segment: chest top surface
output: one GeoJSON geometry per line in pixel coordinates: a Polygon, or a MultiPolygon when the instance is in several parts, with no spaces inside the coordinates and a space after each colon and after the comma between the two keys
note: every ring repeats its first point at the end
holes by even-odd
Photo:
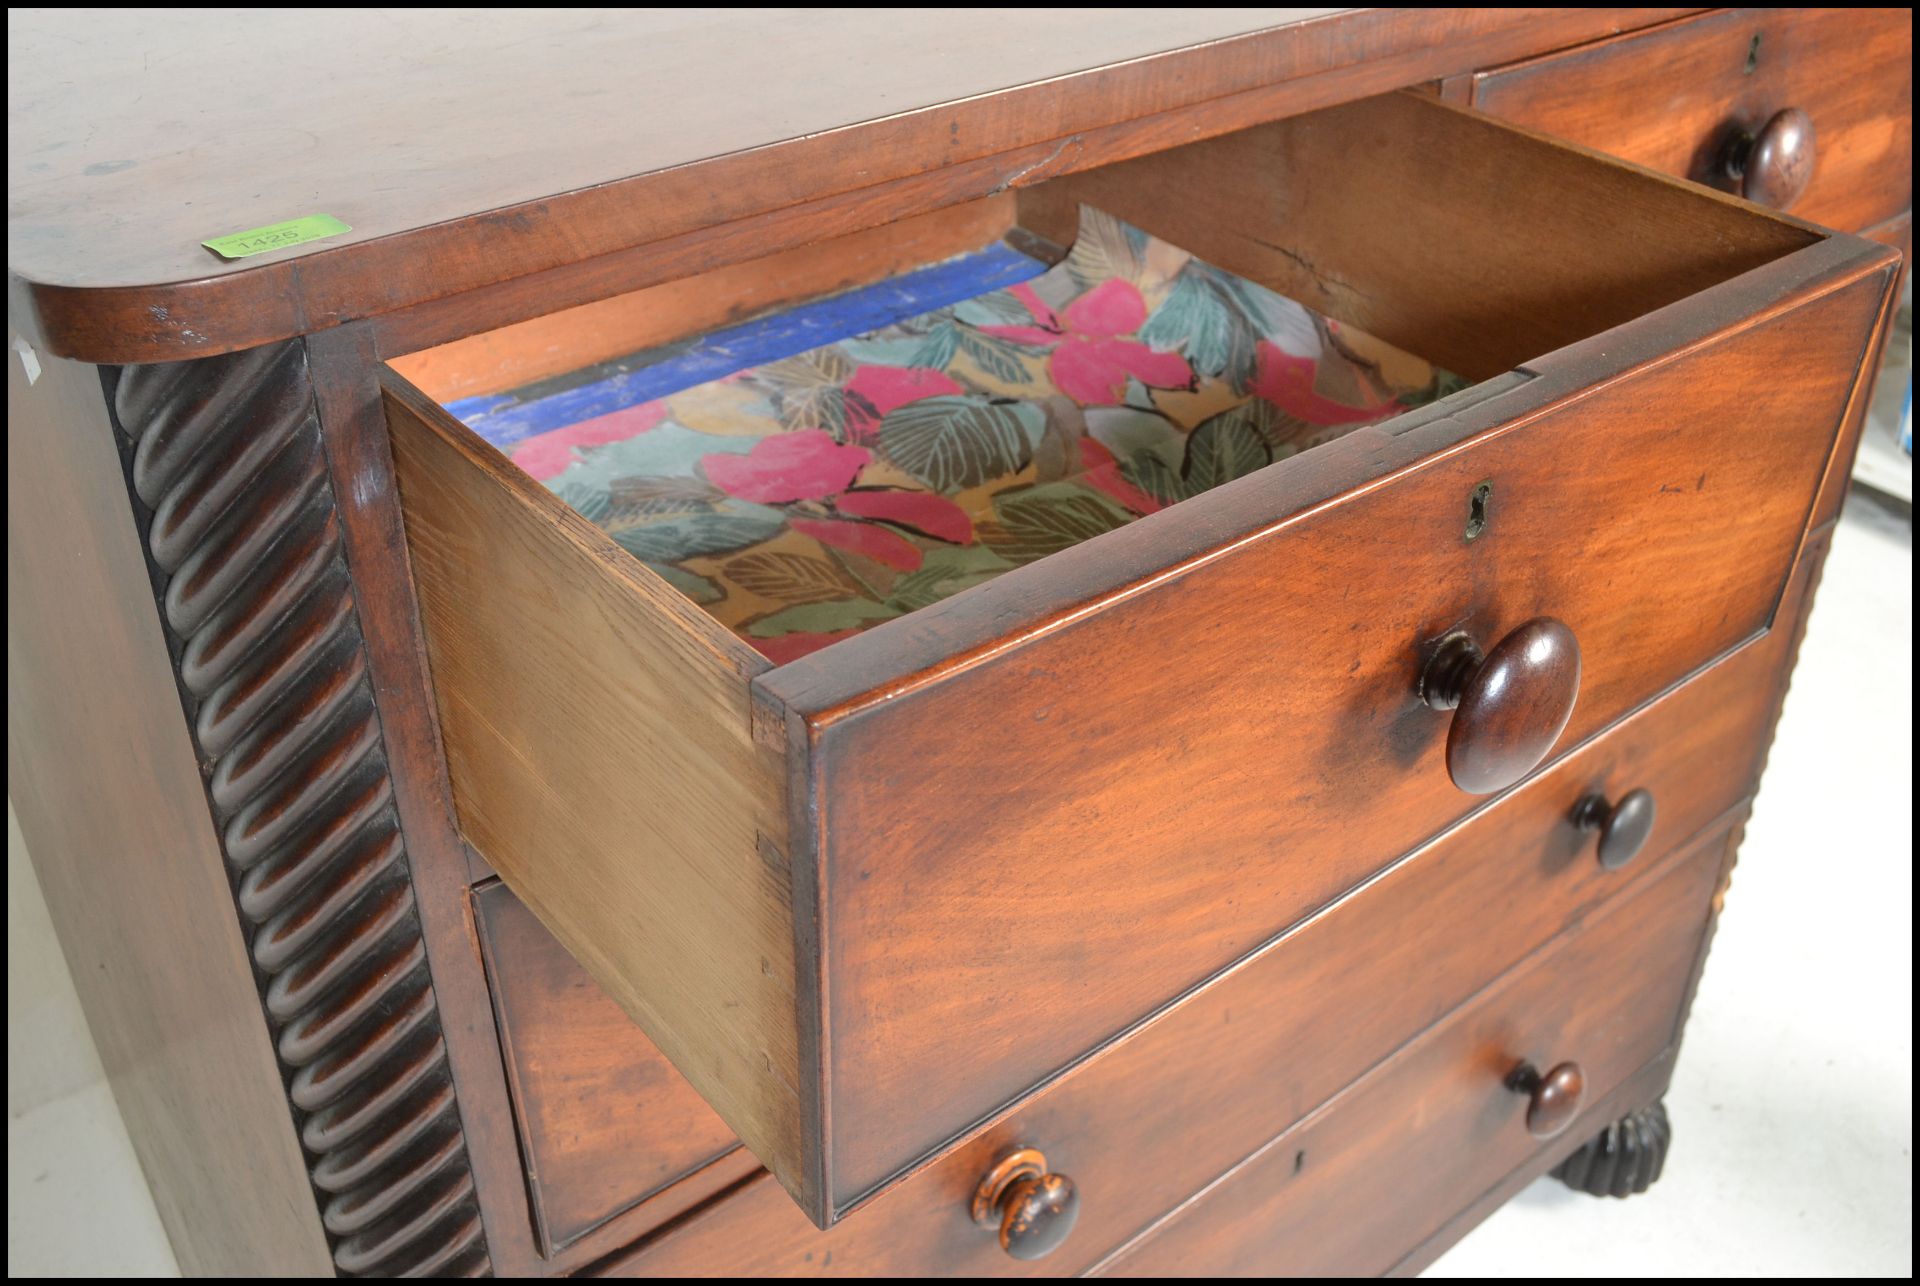
{"type": "MultiPolygon", "coordinates": [[[[1200,9],[897,10],[818,9],[162,11],[9,11],[9,312],[14,324],[57,354],[94,361],[153,361],[230,351],[573,265],[605,254],[974,166],[997,166],[990,183],[1011,186],[1074,165],[1104,132],[1129,131],[1136,152],[1208,133],[1206,107],[1283,86],[1314,84],[1319,101],[1272,107],[1295,111],[1432,77],[1438,52],[1485,60],[1658,21],[1674,10],[1200,9]],[[314,215],[331,216],[351,229],[238,260],[221,259],[201,242],[314,215]]],[[[923,206],[976,194],[922,192],[923,206]]]]}
{"type": "Polygon", "coordinates": [[[334,214],[354,230],[287,253],[305,255],[536,199],[1325,15],[1334,10],[1290,8],[1001,12],[903,9],[878,22],[872,10],[562,10],[124,11],[105,23],[83,10],[14,11],[10,17],[10,264],[17,275],[71,286],[129,286],[246,272],[246,261],[221,262],[200,241],[318,211],[334,214]]]}

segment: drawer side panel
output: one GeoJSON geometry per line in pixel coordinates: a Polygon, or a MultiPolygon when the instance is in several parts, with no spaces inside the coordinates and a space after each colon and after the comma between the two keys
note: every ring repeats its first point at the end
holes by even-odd
{"type": "Polygon", "coordinates": [[[584,521],[399,379],[390,377],[386,402],[454,801],[462,829],[518,895],[617,1000],[765,1163],[779,1175],[805,1174],[794,943],[787,874],[784,756],[753,734],[749,680],[758,659],[584,521]]]}

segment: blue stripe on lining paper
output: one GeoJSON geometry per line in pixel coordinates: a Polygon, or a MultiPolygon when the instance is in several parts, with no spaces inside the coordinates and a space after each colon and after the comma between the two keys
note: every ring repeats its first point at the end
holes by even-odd
{"type": "Polygon", "coordinates": [[[496,447],[507,448],[530,437],[676,393],[739,371],[805,352],[1040,276],[1049,265],[1004,244],[999,244],[867,286],[703,336],[696,340],[609,363],[612,374],[524,402],[519,392],[473,397],[446,404],[448,410],[496,447]]]}

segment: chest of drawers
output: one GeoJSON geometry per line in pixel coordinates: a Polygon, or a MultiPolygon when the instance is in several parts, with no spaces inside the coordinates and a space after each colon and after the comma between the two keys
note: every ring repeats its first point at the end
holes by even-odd
{"type": "MultiPolygon", "coordinates": [[[[10,391],[10,789],[182,1266],[211,1271],[699,1274],[1309,1273],[1415,1270],[1533,1174],[1623,1194],[1656,1177],[1668,1135],[1660,1100],[1841,496],[1901,258],[1908,190],[1910,16],[1669,11],[1280,11],[1199,15],[1186,41],[1132,18],[1037,13],[1019,42],[924,12],[883,36],[849,15],[780,13],[754,34],[716,17],[478,18],[432,60],[319,42],[355,89],[311,130],[164,152],[124,76],[93,105],[46,85],[14,117],[51,161],[15,160],[10,391]],[[1177,398],[1208,396],[1198,321],[1171,339],[1172,251],[1313,310],[1324,350],[1379,378],[1411,352],[1458,377],[1423,402],[1198,481],[1191,445],[1177,493],[1030,513],[972,489],[987,436],[933,458],[813,408],[766,442],[818,435],[868,471],[797,500],[720,459],[735,428],[679,408],[615,435],[641,396],[574,415],[551,470],[485,436],[484,408],[618,386],[765,323],[1013,250],[1084,273],[1092,211],[1138,230],[1123,276],[1159,328],[1091,322],[1093,287],[1055,312],[1024,284],[1032,324],[977,332],[1087,362],[1177,356],[1185,385],[1126,384],[1132,406],[1201,436],[1177,398]],[[905,539],[873,519],[836,584],[892,604],[881,623],[773,646],[701,587],[769,585],[698,557],[800,558],[794,532],[834,531],[947,475],[992,575],[930,602],[871,586],[905,539]],[[789,526],[668,560],[549,477],[619,438],[652,450],[674,432],[706,444],[677,488],[623,492],[645,519],[698,491],[714,522],[779,507],[789,526]],[[182,237],[213,198],[266,225],[256,187],[349,230],[225,264],[182,237]],[[1676,62],[1716,69],[1731,48],[1755,67],[1691,95],[1667,132],[1599,109],[1676,62]],[[644,52],[682,97],[656,125],[600,111],[644,52]],[[800,76],[796,65],[866,40],[861,76],[800,76]],[[515,52],[559,59],[567,74],[508,77],[515,52]],[[1819,67],[1873,71],[1844,96],[1819,67]]],[[[1313,416],[1335,404],[1260,367],[1255,400],[1313,416]]],[[[986,407],[1015,407],[1002,369],[947,355],[986,407]]],[[[1047,404],[1106,443],[1111,405],[1091,393],[1047,404]]],[[[1050,481],[1040,437],[1007,463],[1015,493],[1050,481]]],[[[138,26],[102,46],[103,66],[176,33],[138,26]]],[[[203,29],[183,59],[230,58],[227,36],[203,29]]],[[[180,118],[211,121],[219,99],[194,91],[180,118]]]]}

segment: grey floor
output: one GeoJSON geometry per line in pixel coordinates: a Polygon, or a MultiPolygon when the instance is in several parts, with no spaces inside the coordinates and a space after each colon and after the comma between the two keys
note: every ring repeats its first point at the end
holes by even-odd
{"type": "MultiPolygon", "coordinates": [[[[1855,494],[1836,537],[1815,613],[1669,1097],[1677,1137],[1666,1177],[1651,1195],[1623,1202],[1578,1197],[1546,1179],[1524,1192],[1429,1270],[1432,1276],[1912,1276],[1911,918],[1912,558],[1910,518],[1855,494]]],[[[8,877],[9,1275],[175,1276],[177,1270],[103,1077],[9,809],[8,877]]]]}

